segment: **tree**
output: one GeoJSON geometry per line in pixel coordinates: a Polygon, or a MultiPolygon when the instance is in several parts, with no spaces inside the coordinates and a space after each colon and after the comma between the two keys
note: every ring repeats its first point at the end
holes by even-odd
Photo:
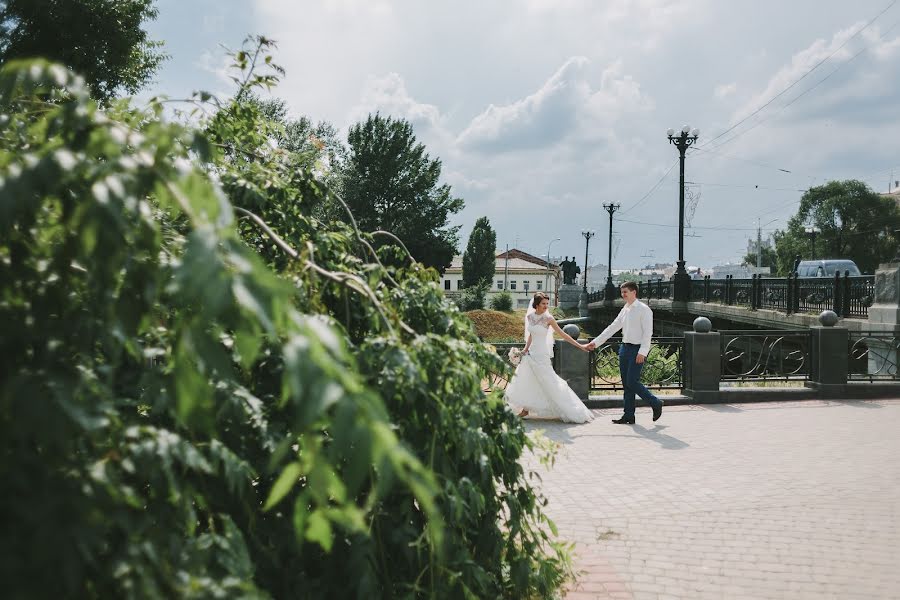
{"type": "Polygon", "coordinates": [[[395,119],[377,114],[351,128],[348,135],[350,153],[344,173],[342,186],[345,200],[363,231],[385,230],[397,236],[417,261],[443,272],[457,252],[459,227],[448,226],[449,215],[457,213],[464,207],[464,200],[452,197],[450,185],[440,185],[441,163],[427,154],[424,146],[416,141],[411,124],[403,119],[395,119]]]}
{"type": "Polygon", "coordinates": [[[372,237],[342,222],[321,223],[305,210],[327,192],[308,170],[298,171],[268,144],[266,115],[242,102],[224,102],[202,131],[165,121],[159,101],[140,111],[125,101],[100,109],[81,80],[57,64],[15,61],[0,69],[0,103],[5,111],[0,144],[0,346],[5,362],[0,377],[0,529],[0,577],[10,598],[404,597],[553,598],[572,567],[543,510],[544,500],[519,462],[524,452],[539,449],[497,391],[481,391],[491,372],[510,376],[497,354],[478,340],[470,321],[444,299],[433,271],[380,259],[398,247],[371,248],[372,237]]]}
{"type": "Polygon", "coordinates": [[[466,250],[463,255],[462,270],[462,284],[464,288],[476,285],[484,281],[490,282],[496,272],[496,234],[486,217],[481,217],[476,222],[468,241],[466,250]]]}
{"type": "Polygon", "coordinates": [[[791,272],[796,255],[808,260],[812,258],[810,237],[805,230],[807,226],[813,226],[819,231],[816,235],[816,256],[820,258],[845,258],[853,260],[863,273],[871,273],[882,263],[893,257],[895,253],[894,230],[900,228],[900,212],[894,199],[882,197],[862,182],[854,180],[834,181],[809,189],[803,195],[797,213],[789,220],[787,230],[774,233],[779,273],[785,274],[791,272]]]}
{"type": "Polygon", "coordinates": [[[135,93],[149,82],[166,56],[161,50],[162,42],[150,40],[142,24],[157,17],[157,11],[152,0],[6,0],[0,9],[0,65],[13,59],[40,57],[62,63],[85,77],[93,97],[105,103],[121,92],[135,93]]]}
{"type": "Polygon", "coordinates": [[[488,281],[481,281],[473,285],[465,288],[456,299],[456,303],[459,309],[464,312],[484,309],[488,290],[490,285],[488,281]]]}

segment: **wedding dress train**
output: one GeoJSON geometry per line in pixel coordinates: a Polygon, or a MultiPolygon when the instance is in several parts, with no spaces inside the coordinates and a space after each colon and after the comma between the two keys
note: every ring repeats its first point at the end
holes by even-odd
{"type": "Polygon", "coordinates": [[[518,411],[524,409],[532,416],[559,419],[565,422],[582,423],[593,420],[593,414],[569,387],[567,383],[554,372],[551,361],[553,354],[553,339],[550,327],[551,316],[546,312],[541,315],[531,312],[526,317],[526,330],[533,337],[528,354],[523,355],[512,379],[506,389],[506,397],[509,404],[518,411]]]}

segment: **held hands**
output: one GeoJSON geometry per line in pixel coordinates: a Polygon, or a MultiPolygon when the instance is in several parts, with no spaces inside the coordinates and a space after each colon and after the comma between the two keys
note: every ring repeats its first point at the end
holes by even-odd
{"type": "Polygon", "coordinates": [[[582,347],[588,351],[590,351],[596,349],[596,345],[594,342],[590,342],[586,344],[582,347]]]}

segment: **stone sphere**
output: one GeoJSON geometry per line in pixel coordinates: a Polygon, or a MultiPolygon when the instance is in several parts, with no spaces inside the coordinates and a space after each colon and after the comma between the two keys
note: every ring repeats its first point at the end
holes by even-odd
{"type": "Polygon", "coordinates": [[[818,319],[822,326],[827,327],[834,327],[838,323],[839,319],[838,315],[833,311],[829,310],[825,310],[819,315],[818,319]]]}
{"type": "Polygon", "coordinates": [[[695,332],[702,333],[708,333],[711,331],[712,327],[711,321],[706,317],[702,316],[698,316],[693,322],[693,327],[695,332]]]}
{"type": "Polygon", "coordinates": [[[580,334],[580,328],[575,324],[571,323],[563,326],[563,331],[572,337],[572,338],[577,339],[580,334]]]}

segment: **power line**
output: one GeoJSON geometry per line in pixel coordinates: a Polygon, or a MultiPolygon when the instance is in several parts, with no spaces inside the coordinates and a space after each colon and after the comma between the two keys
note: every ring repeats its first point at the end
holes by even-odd
{"type": "Polygon", "coordinates": [[[685,184],[702,185],[719,187],[738,188],[744,188],[764,190],[775,191],[806,192],[806,189],[784,188],[778,188],[756,185],[758,184],[737,184],[715,183],[705,182],[685,181],[685,184]]]}
{"type": "Polygon", "coordinates": [[[624,210],[621,214],[625,214],[639,206],[656,191],[675,166],[679,163],[677,159],[666,171],[662,176],[649,191],[630,207],[624,210]]]}
{"type": "MultiPolygon", "coordinates": [[[[897,0],[893,0],[889,5],[880,12],[850,37],[834,51],[811,68],[799,78],[754,111],[718,135],[702,145],[699,149],[704,148],[717,140],[763,110],[809,75],[839,51],[848,43],[871,25],[876,20],[888,10],[896,4],[897,0]]],[[[717,149],[735,138],[731,138],[723,143],[716,146],[717,149]]]]}
{"type": "MultiPolygon", "coordinates": [[[[714,226],[692,226],[691,229],[713,230],[724,231],[756,231],[756,228],[730,228],[714,226]]],[[[651,223],[647,222],[624,219],[620,218],[618,222],[622,222],[652,226],[675,228],[679,225],[673,224],[651,223]]],[[[772,229],[764,231],[777,231],[777,229],[772,229]]]]}
{"type": "MultiPolygon", "coordinates": [[[[874,46],[874,44],[871,46],[865,46],[857,52],[849,59],[846,62],[842,63],[814,85],[800,93],[789,102],[778,109],[778,111],[758,121],[746,129],[737,133],[715,147],[720,148],[737,138],[751,131],[757,127],[769,121],[777,116],[802,97],[815,89],[831,77],[838,71],[855,60],[866,50],[874,46]]],[[[899,20],[886,30],[876,41],[879,41],[897,26],[900,22],[899,20]]]]}

